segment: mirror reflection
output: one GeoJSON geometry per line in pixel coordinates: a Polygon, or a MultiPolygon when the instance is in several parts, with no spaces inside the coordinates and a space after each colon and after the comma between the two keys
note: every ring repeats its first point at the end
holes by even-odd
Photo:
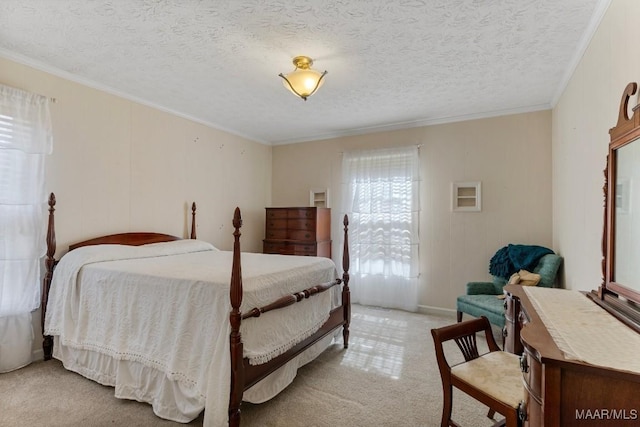
{"type": "Polygon", "coordinates": [[[621,147],[616,150],[615,200],[614,198],[615,216],[615,274],[614,281],[640,292],[640,264],[636,261],[640,259],[640,143],[635,144],[632,142],[621,147]]]}

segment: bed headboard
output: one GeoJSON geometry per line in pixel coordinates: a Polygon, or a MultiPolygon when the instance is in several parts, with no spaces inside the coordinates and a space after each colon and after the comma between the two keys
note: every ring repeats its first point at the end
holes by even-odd
{"type": "MultiPolygon", "coordinates": [[[[137,246],[152,243],[166,242],[170,241],[181,240],[181,238],[176,236],[161,233],[149,232],[127,232],[103,236],[75,243],[69,246],[69,251],[85,246],[107,244],[117,244],[133,246],[137,246]]],[[[196,239],[196,229],[195,225],[196,205],[194,201],[191,208],[192,212],[191,231],[190,239],[196,239]]]]}
{"type": "MultiPolygon", "coordinates": [[[[46,241],[47,245],[47,250],[45,260],[45,273],[41,296],[41,320],[42,330],[44,331],[45,316],[48,299],[48,295],[53,275],[53,271],[58,261],[55,258],[56,246],[55,223],[55,209],[56,201],[55,194],[51,193],[48,200],[49,211],[47,233],[46,241]]],[[[106,244],[119,244],[137,246],[150,243],[154,243],[181,240],[181,238],[176,236],[166,234],[151,232],[129,232],[102,236],[69,245],[69,251],[84,246],[106,244]]],[[[53,344],[53,340],[51,336],[43,336],[43,345],[44,356],[45,360],[51,359],[53,344]]],[[[191,230],[190,239],[196,239],[196,205],[194,201],[191,207],[192,213],[191,230]]]]}
{"type": "Polygon", "coordinates": [[[130,233],[122,233],[103,236],[75,243],[69,246],[69,251],[73,250],[80,247],[92,245],[111,244],[118,244],[136,246],[152,243],[165,242],[169,241],[180,240],[181,238],[167,234],[148,232],[132,232],[130,233]]]}

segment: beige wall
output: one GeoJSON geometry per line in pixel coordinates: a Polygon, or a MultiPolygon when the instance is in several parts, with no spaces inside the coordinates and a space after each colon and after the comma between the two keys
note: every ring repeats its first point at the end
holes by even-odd
{"type": "Polygon", "coordinates": [[[273,147],[273,206],[309,205],[309,189],[329,187],[331,192],[333,251],[336,261],[341,255],[341,153],[350,150],[420,144],[421,178],[420,269],[420,305],[454,310],[456,297],[464,292],[467,281],[489,279],[488,262],[497,249],[509,243],[537,244],[552,247],[551,169],[551,111],[537,112],[389,132],[273,147]],[[482,211],[477,213],[451,212],[450,184],[455,181],[482,181],[482,211]]]}
{"type": "MultiPolygon", "coordinates": [[[[261,251],[264,231],[264,208],[271,200],[271,148],[191,121],[0,58],[0,83],[55,98],[57,102],[51,105],[54,134],[54,151],[47,163],[47,192],[54,191],[57,199],[56,227],[59,257],[70,243],[103,234],[130,231],[156,231],[187,237],[190,225],[189,205],[196,200],[198,207],[198,238],[211,242],[223,250],[232,247],[232,221],[234,206],[240,206],[243,214],[243,251],[261,251]]],[[[33,349],[39,349],[41,338],[37,338],[33,349]]],[[[35,324],[39,323],[39,312],[34,314],[35,324]]]]}
{"type": "Polygon", "coordinates": [[[602,255],[601,246],[603,219],[603,194],[604,174],[609,137],[608,130],[616,124],[619,105],[623,90],[630,81],[640,81],[640,59],[637,42],[640,38],[640,3],[635,0],[613,0],[601,22],[588,48],[553,111],[553,224],[554,246],[565,258],[564,281],[566,288],[588,290],[597,288],[602,281],[601,264],[602,255]]]}
{"type": "Polygon", "coordinates": [[[198,237],[225,249],[232,248],[231,223],[235,206],[240,206],[243,214],[243,250],[260,251],[264,230],[264,207],[271,199],[271,147],[257,143],[94,89],[0,58],[0,83],[56,98],[51,106],[54,135],[54,150],[47,164],[47,191],[55,191],[57,199],[56,225],[59,256],[71,242],[102,234],[138,230],[159,231],[186,237],[190,219],[188,207],[195,200],[198,207],[198,237]]]}

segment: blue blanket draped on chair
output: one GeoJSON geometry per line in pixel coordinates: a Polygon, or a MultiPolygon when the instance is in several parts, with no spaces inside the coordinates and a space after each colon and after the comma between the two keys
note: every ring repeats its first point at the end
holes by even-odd
{"type": "Polygon", "coordinates": [[[500,249],[491,257],[489,271],[494,276],[501,277],[507,279],[514,273],[523,270],[531,271],[537,264],[540,258],[545,255],[555,253],[550,249],[545,247],[534,245],[518,245],[510,244],[500,249]]]}

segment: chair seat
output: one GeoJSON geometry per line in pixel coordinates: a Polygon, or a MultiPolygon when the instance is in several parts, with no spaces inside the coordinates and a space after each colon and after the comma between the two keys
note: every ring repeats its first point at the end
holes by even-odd
{"type": "Polygon", "coordinates": [[[524,395],[524,387],[522,381],[522,374],[519,364],[519,356],[514,354],[502,351],[492,351],[472,360],[456,365],[451,368],[451,376],[483,391],[495,399],[513,408],[517,408],[522,400],[524,395]]]}

